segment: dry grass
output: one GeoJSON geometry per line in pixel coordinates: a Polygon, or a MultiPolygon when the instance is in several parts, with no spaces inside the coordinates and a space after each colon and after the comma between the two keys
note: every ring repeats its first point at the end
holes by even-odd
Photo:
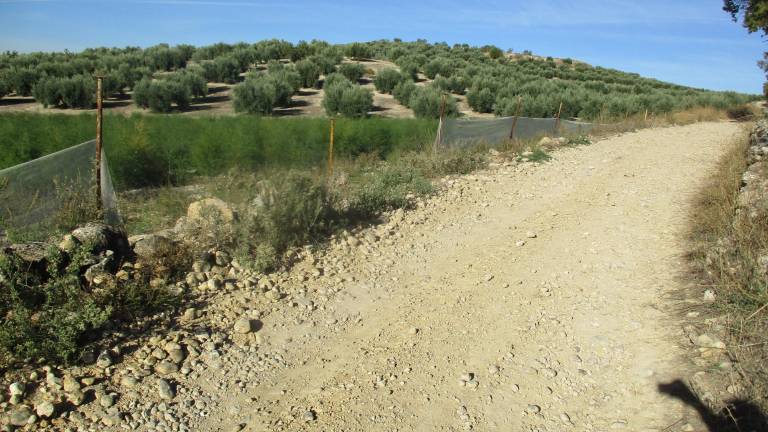
{"type": "Polygon", "coordinates": [[[716,173],[700,191],[695,201],[691,216],[689,237],[691,244],[690,258],[695,280],[700,283],[702,289],[711,289],[717,295],[711,311],[725,317],[729,350],[737,360],[742,372],[748,383],[749,396],[759,405],[768,409],[768,400],[765,396],[768,388],[768,336],[768,283],[768,278],[761,273],[758,257],[768,253],[768,212],[765,208],[756,211],[746,211],[738,206],[738,197],[742,176],[747,167],[748,132],[746,127],[719,163],[716,173]]]}

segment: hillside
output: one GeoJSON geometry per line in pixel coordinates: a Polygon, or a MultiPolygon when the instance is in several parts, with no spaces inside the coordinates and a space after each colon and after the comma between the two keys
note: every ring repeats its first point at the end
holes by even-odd
{"type": "Polygon", "coordinates": [[[0,112],[15,111],[54,112],[77,112],[93,108],[95,85],[91,75],[105,75],[106,107],[109,111],[127,113],[142,111],[168,112],[198,115],[245,113],[279,116],[329,116],[438,117],[442,94],[447,94],[448,115],[475,116],[514,116],[519,102],[521,116],[548,117],[556,115],[562,102],[562,116],[586,119],[617,119],[640,113],[662,114],[697,107],[726,108],[756,99],[753,95],[694,89],[571,60],[506,52],[494,46],[478,47],[417,42],[381,41],[335,45],[320,41],[292,43],[270,39],[256,43],[220,44],[200,47],[159,45],[148,48],[95,48],[76,53],[5,53],[0,56],[0,112]]]}

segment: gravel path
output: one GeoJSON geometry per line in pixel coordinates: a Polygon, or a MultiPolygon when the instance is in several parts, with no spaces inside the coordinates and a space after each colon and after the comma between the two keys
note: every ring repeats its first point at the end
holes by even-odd
{"type": "Polygon", "coordinates": [[[257,355],[247,349],[229,351],[221,368],[201,374],[199,389],[212,396],[207,415],[194,430],[387,431],[519,430],[524,431],[682,430],[698,424],[695,416],[678,402],[658,393],[656,385],[685,375],[679,329],[671,319],[666,296],[678,286],[688,198],[710,171],[738,126],[731,123],[700,123],[695,125],[646,130],[602,140],[590,146],[558,151],[551,162],[541,165],[496,164],[484,172],[445,181],[443,193],[413,211],[339,241],[320,261],[306,259],[287,275],[284,284],[294,307],[276,307],[265,316],[257,355]]]}

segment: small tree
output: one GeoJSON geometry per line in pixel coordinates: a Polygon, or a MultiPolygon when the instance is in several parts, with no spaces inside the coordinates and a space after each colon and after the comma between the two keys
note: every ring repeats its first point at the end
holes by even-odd
{"type": "Polygon", "coordinates": [[[408,80],[404,80],[397,84],[393,90],[393,95],[398,102],[405,106],[409,106],[413,93],[417,91],[417,87],[413,81],[408,80]]]}
{"type": "Polygon", "coordinates": [[[323,106],[326,112],[330,116],[334,116],[338,114],[348,117],[361,117],[366,116],[373,106],[373,96],[371,91],[353,84],[342,76],[333,73],[324,87],[325,95],[323,101],[323,106]]]}
{"type": "Polygon", "coordinates": [[[274,85],[266,80],[249,78],[242,83],[236,85],[233,91],[234,105],[235,112],[245,112],[253,114],[271,114],[276,101],[275,99],[276,91],[274,85]]]}
{"type": "Polygon", "coordinates": [[[467,93],[467,101],[471,108],[477,112],[484,113],[488,113],[493,112],[493,106],[496,99],[494,95],[489,88],[474,88],[467,93]]]}
{"type": "Polygon", "coordinates": [[[339,72],[346,77],[349,81],[355,82],[359,80],[365,74],[365,69],[363,65],[359,63],[343,63],[339,68],[339,72]]]}
{"type": "MultiPolygon", "coordinates": [[[[409,107],[413,109],[415,116],[421,118],[439,118],[444,95],[439,90],[432,87],[423,87],[418,89],[412,96],[409,107]]],[[[445,96],[445,115],[450,117],[458,114],[458,111],[455,99],[450,96],[445,96]]]]}
{"type": "Polygon", "coordinates": [[[158,81],[151,81],[145,78],[140,81],[134,88],[133,100],[136,105],[144,108],[148,108],[154,112],[160,112],[164,113],[172,111],[174,103],[180,109],[184,109],[188,108],[191,95],[189,88],[179,82],[166,80],[158,81]]]}
{"type": "Polygon", "coordinates": [[[9,71],[7,76],[11,87],[17,96],[28,96],[32,95],[32,90],[38,80],[39,76],[37,72],[30,68],[14,68],[9,71]]]}
{"type": "Polygon", "coordinates": [[[404,78],[402,74],[395,69],[391,68],[386,68],[378,72],[374,80],[374,84],[377,90],[383,93],[392,93],[396,85],[400,83],[404,78]]]}
{"type": "Polygon", "coordinates": [[[314,87],[316,86],[321,73],[321,68],[315,62],[308,60],[301,60],[295,63],[296,70],[301,79],[301,86],[305,88],[314,87]]]}
{"type": "Polygon", "coordinates": [[[353,59],[367,59],[371,57],[372,53],[371,49],[365,44],[356,42],[351,44],[347,46],[346,51],[347,56],[353,59]]]}

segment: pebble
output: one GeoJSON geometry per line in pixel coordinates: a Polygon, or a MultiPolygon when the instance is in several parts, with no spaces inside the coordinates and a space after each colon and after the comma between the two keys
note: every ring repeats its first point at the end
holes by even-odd
{"type": "Polygon", "coordinates": [[[716,297],[714,292],[715,291],[707,289],[709,290],[705,290],[703,297],[704,301],[711,302],[715,301],[715,297],[716,297]]]}
{"type": "Polygon", "coordinates": [[[175,392],[169,382],[163,379],[158,379],[158,391],[161,398],[169,400],[175,398],[175,392]]]}
{"type": "Polygon", "coordinates": [[[237,333],[242,334],[247,334],[252,332],[253,328],[251,319],[247,317],[242,317],[236,321],[232,329],[237,333]]]}
{"type": "Polygon", "coordinates": [[[516,242],[516,246],[519,247],[521,247],[525,245],[527,243],[523,240],[520,240],[516,242]]]}
{"type": "Polygon", "coordinates": [[[567,424],[571,424],[572,422],[570,416],[566,413],[564,412],[560,414],[560,419],[563,423],[567,424]]]}
{"type": "Polygon", "coordinates": [[[112,365],[113,364],[113,360],[111,356],[108,351],[102,351],[99,355],[96,361],[96,365],[100,368],[104,369],[112,365]]]}
{"type": "Polygon", "coordinates": [[[312,410],[308,410],[303,413],[302,417],[305,422],[310,422],[316,420],[316,415],[312,410]]]}
{"type": "Polygon", "coordinates": [[[537,405],[533,404],[529,404],[526,408],[526,413],[531,414],[537,414],[541,412],[541,407],[537,405]]]}
{"type": "Polygon", "coordinates": [[[165,360],[159,363],[155,366],[155,370],[158,374],[163,375],[167,375],[178,372],[178,365],[170,361],[165,360]]]}
{"type": "Polygon", "coordinates": [[[537,234],[535,232],[529,231],[526,233],[526,237],[532,239],[537,237],[537,234]]]}
{"type": "Polygon", "coordinates": [[[415,327],[411,327],[408,332],[410,335],[414,335],[418,334],[419,330],[419,329],[415,327]]]}
{"type": "Polygon", "coordinates": [[[48,418],[52,417],[55,412],[55,407],[52,402],[48,401],[43,401],[36,404],[35,409],[36,414],[40,417],[44,418],[48,418]]]}
{"type": "Polygon", "coordinates": [[[16,426],[24,426],[29,423],[34,422],[35,418],[34,414],[29,407],[25,406],[20,406],[12,411],[9,417],[9,424],[16,426]]]}
{"type": "Polygon", "coordinates": [[[20,396],[24,394],[25,388],[24,384],[23,384],[19,382],[13,382],[9,387],[9,391],[11,396],[20,396]]]}

